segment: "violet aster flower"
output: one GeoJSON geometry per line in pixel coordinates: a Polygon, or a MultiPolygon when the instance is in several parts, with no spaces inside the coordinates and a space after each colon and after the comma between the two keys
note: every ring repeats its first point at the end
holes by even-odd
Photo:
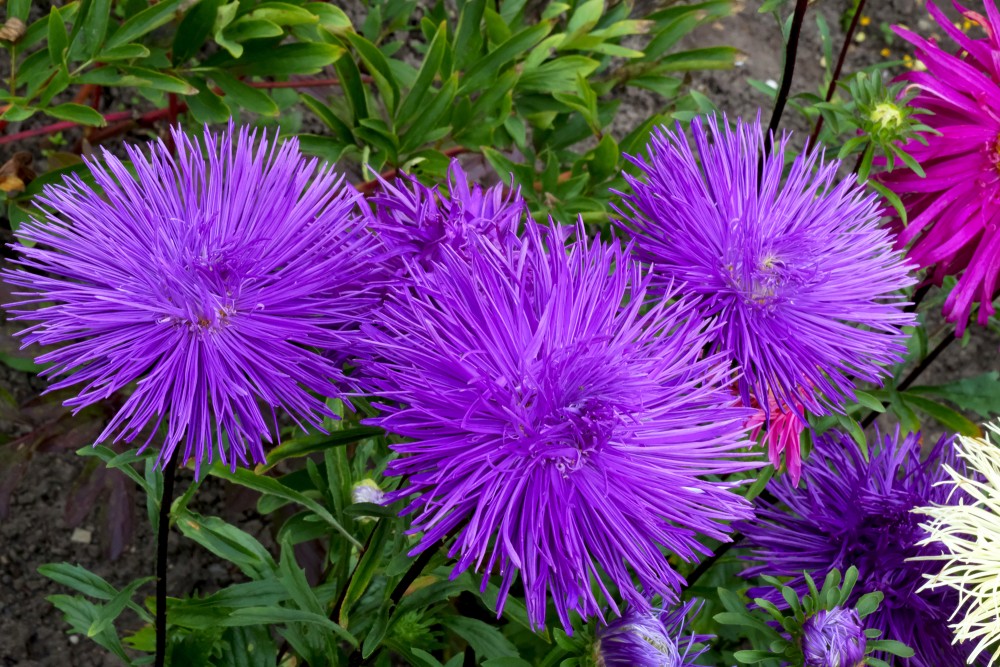
{"type": "Polygon", "coordinates": [[[693,635],[683,636],[686,616],[697,606],[696,614],[701,606],[695,601],[691,601],[668,612],[637,612],[630,610],[618,619],[598,629],[595,650],[595,661],[598,667],[695,667],[695,661],[707,648],[696,649],[695,644],[707,641],[710,637],[693,635]]]}
{"type": "Polygon", "coordinates": [[[1000,116],[996,111],[1000,106],[1000,15],[993,0],[985,0],[986,17],[955,4],[966,16],[980,24],[987,35],[975,40],[955,27],[950,19],[932,2],[927,7],[943,31],[961,47],[955,55],[899,26],[894,30],[917,48],[917,56],[927,69],[904,74],[902,78],[919,91],[909,104],[932,113],[916,115],[917,119],[938,132],[907,142],[902,148],[919,162],[927,177],[903,168],[879,175],[879,180],[901,198],[909,216],[906,224],[896,220],[899,247],[911,244],[907,257],[921,268],[932,267],[927,279],[939,285],[945,276],[958,276],[958,283],[944,302],[945,319],[956,324],[957,334],[962,335],[975,303],[979,303],[978,321],[983,325],[995,311],[992,302],[1000,287],[1000,116]]]}
{"type": "Polygon", "coordinates": [[[831,610],[821,609],[803,623],[802,647],[805,660],[805,667],[859,667],[865,658],[867,637],[864,632],[864,627],[857,611],[852,608],[837,607],[831,610]]]}
{"type": "Polygon", "coordinates": [[[392,256],[400,259],[386,265],[400,271],[404,262],[415,262],[425,270],[440,257],[442,247],[448,246],[467,258],[478,239],[483,238],[499,243],[511,242],[515,239],[519,224],[527,209],[519,190],[505,190],[503,183],[486,189],[477,184],[470,185],[468,177],[458,160],[452,160],[446,187],[434,188],[423,185],[414,177],[404,174],[393,183],[380,178],[382,190],[371,199],[376,213],[370,225],[392,256]]]}
{"type": "Polygon", "coordinates": [[[265,461],[262,441],[273,437],[276,410],[284,410],[296,421],[319,426],[323,416],[333,416],[318,396],[338,396],[342,372],[320,353],[347,349],[357,335],[350,331],[371,305],[364,288],[376,245],[356,207],[357,196],[335,174],[300,155],[295,140],[277,144],[244,129],[236,137],[232,129],[194,142],[175,128],[176,158],[161,141],[152,145],[148,159],[135,147],[126,147],[135,175],[117,158],[107,153],[87,163],[97,188],[74,176],[44,191],[40,202],[52,211],[50,217],[21,226],[20,269],[3,271],[4,280],[21,288],[23,300],[11,307],[17,319],[36,322],[23,331],[25,344],[58,345],[36,359],[52,365],[43,374],[64,377],[51,385],[52,390],[78,386],[78,395],[65,403],[79,409],[135,384],[123,405],[97,440],[132,441],[147,428],[166,424],[166,439],[158,458],[164,465],[179,447],[181,462],[194,458],[197,467],[215,457],[230,464],[265,461]]]}
{"type": "Polygon", "coordinates": [[[742,371],[738,389],[747,406],[752,395],[762,407],[772,395],[782,410],[799,410],[798,404],[817,414],[836,408],[852,397],[855,381],[880,382],[884,365],[898,361],[904,349],[901,327],[915,322],[913,315],[904,312],[904,298],[898,291],[913,283],[901,254],[893,250],[893,236],[880,226],[878,200],[850,177],[837,183],[838,160],[825,161],[819,151],[796,156],[783,179],[788,137],[777,142],[769,157],[761,158],[764,141],[759,122],[737,121],[735,129],[714,116],[705,123],[697,118],[691,126],[697,158],[682,131],[656,130],[646,156],[629,158],[643,172],[640,178],[625,175],[633,194],[625,195],[620,226],[635,237],[637,255],[652,265],[661,285],[677,284],[679,293],[697,298],[704,316],[716,316],[722,324],[715,337],[715,347],[727,353],[742,371]]]}
{"type": "MultiPolygon", "coordinates": [[[[755,522],[739,524],[752,550],[752,558],[763,563],[745,570],[744,576],[768,575],[794,578],[788,583],[802,595],[808,590],[802,572],[809,572],[815,579],[822,579],[833,569],[844,570],[853,565],[860,573],[848,604],[852,605],[865,593],[881,591],[885,597],[878,610],[866,618],[868,626],[881,630],[885,638],[898,640],[914,649],[915,655],[904,663],[910,667],[937,667],[964,664],[971,651],[968,645],[953,646],[947,619],[957,605],[957,595],[951,590],[921,590],[926,575],[933,575],[942,564],[911,559],[941,554],[942,545],[921,545],[927,533],[914,509],[934,503],[958,503],[961,497],[938,483],[948,478],[942,463],[959,467],[950,439],[941,438],[925,461],[921,461],[919,435],[886,435],[874,446],[867,463],[851,437],[833,431],[820,436],[802,472],[803,484],[797,488],[786,478],[778,478],[768,487],[780,505],[759,498],[755,522]]],[[[760,592],[777,604],[785,605],[782,597],[770,589],[760,592]]]]}
{"type": "Polygon", "coordinates": [[[393,292],[380,314],[381,322],[365,328],[375,349],[364,362],[375,389],[386,401],[383,415],[371,422],[411,440],[392,446],[402,456],[391,463],[386,474],[405,477],[405,485],[389,499],[413,497],[405,512],[415,514],[411,531],[424,533],[415,554],[454,534],[455,574],[472,569],[501,576],[500,609],[519,572],[531,623],[543,626],[549,593],[562,626],[571,631],[570,614],[599,617],[605,604],[620,613],[608,585],[615,584],[622,599],[638,612],[649,610],[648,597],[659,595],[670,605],[683,580],[665,558],[662,547],[688,562],[710,551],[696,537],[728,540],[728,520],[750,516],[748,504],[725,483],[701,478],[748,469],[744,424],[750,412],[734,405],[728,366],[716,355],[701,354],[708,333],[687,304],[643,306],[649,279],[617,244],[564,239],[565,231],[530,223],[519,245],[480,244],[468,259],[446,246],[433,271],[415,275],[411,286],[393,292]]]}

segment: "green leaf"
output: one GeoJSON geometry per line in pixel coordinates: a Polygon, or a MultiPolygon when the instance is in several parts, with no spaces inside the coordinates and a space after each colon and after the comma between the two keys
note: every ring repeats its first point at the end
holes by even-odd
{"type": "Polygon", "coordinates": [[[103,43],[109,22],[111,6],[111,0],[82,0],[77,19],[74,23],[69,35],[70,51],[70,61],[79,58],[91,60],[98,51],[103,43]]]}
{"type": "Polygon", "coordinates": [[[130,43],[174,19],[177,8],[181,5],[181,0],[162,0],[152,6],[140,12],[126,21],[106,42],[105,48],[110,49],[130,43]]]}
{"type": "Polygon", "coordinates": [[[278,116],[279,108],[272,98],[265,92],[240,81],[224,72],[217,71],[209,75],[215,84],[225,93],[226,99],[240,108],[266,116],[278,116]]]}
{"type": "Polygon", "coordinates": [[[353,59],[345,55],[335,62],[334,66],[340,80],[342,89],[351,108],[355,124],[368,117],[367,93],[364,84],[361,79],[360,71],[353,59]]]}
{"type": "Polygon", "coordinates": [[[149,57],[150,53],[149,49],[144,45],[136,43],[122,45],[113,49],[103,50],[100,55],[101,61],[107,61],[130,60],[149,57]]]}
{"type": "Polygon", "coordinates": [[[230,109],[224,100],[207,86],[204,82],[200,82],[198,94],[186,98],[189,111],[196,122],[204,124],[225,123],[231,116],[230,109]]]}
{"type": "Polygon", "coordinates": [[[903,643],[895,640],[886,639],[871,641],[868,647],[875,651],[883,651],[904,658],[908,658],[914,656],[914,650],[903,643]]]}
{"type": "Polygon", "coordinates": [[[508,657],[518,657],[518,651],[515,645],[496,627],[474,618],[458,616],[453,616],[442,619],[442,624],[461,637],[473,648],[480,660],[508,657]]]}
{"type": "MultiPolygon", "coordinates": [[[[268,453],[268,462],[265,469],[269,468],[282,459],[302,456],[338,444],[329,442],[329,436],[317,435],[313,436],[305,436],[286,441],[268,453]]],[[[320,118],[323,122],[333,133],[337,141],[343,144],[350,144],[354,143],[353,131],[333,111],[329,106],[318,99],[306,93],[300,93],[300,99],[304,105],[320,118]]],[[[349,429],[331,435],[337,436],[341,433],[346,433],[354,429],[349,429]]],[[[304,135],[299,134],[300,143],[304,135]]]]}
{"type": "Polygon", "coordinates": [[[99,608],[98,614],[92,621],[86,633],[87,637],[92,638],[111,628],[113,623],[124,610],[132,601],[132,597],[138,588],[154,578],[149,576],[134,581],[120,591],[105,605],[99,608]]]}
{"type": "Polygon", "coordinates": [[[344,52],[343,47],[321,43],[293,43],[274,46],[244,54],[233,66],[240,71],[257,76],[282,76],[296,74],[313,74],[337,60],[344,52]]]}
{"type": "Polygon", "coordinates": [[[239,468],[235,471],[231,471],[223,465],[217,464],[209,468],[209,473],[215,476],[251,489],[296,503],[312,511],[342,535],[356,548],[361,549],[362,545],[331,515],[327,509],[314,500],[270,477],[259,475],[247,469],[239,468]]]}
{"type": "Polygon", "coordinates": [[[991,371],[986,373],[946,384],[933,386],[915,386],[908,389],[906,393],[910,398],[914,395],[930,395],[937,396],[955,404],[962,409],[974,412],[980,416],[988,419],[1000,413],[1000,372],[991,371]]]}
{"type": "Polygon", "coordinates": [[[53,63],[65,65],[66,61],[66,50],[68,47],[68,35],[64,21],[58,7],[52,6],[48,21],[48,50],[53,63]]]}
{"type": "Polygon", "coordinates": [[[464,69],[479,56],[479,52],[482,45],[481,28],[485,7],[485,0],[469,0],[462,5],[454,40],[453,51],[457,60],[457,69],[464,69]]]}
{"type": "Polygon", "coordinates": [[[879,400],[870,394],[859,390],[855,390],[855,396],[858,403],[863,406],[875,412],[880,413],[885,412],[885,408],[880,400],[879,400]]]}
{"type": "Polygon", "coordinates": [[[187,510],[177,514],[176,524],[183,534],[225,560],[234,564],[249,577],[258,578],[273,572],[277,567],[270,553],[254,538],[247,533],[216,517],[206,517],[187,510]]]}
{"type": "Polygon", "coordinates": [[[233,627],[290,623],[306,623],[316,625],[331,631],[354,647],[358,646],[357,639],[342,627],[323,615],[306,611],[275,606],[263,606],[237,609],[219,624],[224,627],[233,627]]]}
{"type": "Polygon", "coordinates": [[[412,86],[406,95],[399,109],[397,116],[397,121],[404,124],[422,107],[425,95],[440,70],[447,46],[447,23],[442,21],[428,46],[426,54],[412,86]]]}
{"type": "Polygon", "coordinates": [[[319,17],[315,14],[304,8],[286,2],[262,2],[253,9],[248,15],[251,19],[262,19],[283,26],[309,25],[319,23],[319,17]]]}
{"type": "Polygon", "coordinates": [[[350,614],[354,606],[361,598],[368,589],[376,571],[382,562],[383,549],[392,531],[393,523],[389,521],[380,521],[372,534],[369,546],[360,559],[348,584],[340,610],[339,620],[342,625],[348,626],[350,614]]]}
{"type": "Polygon", "coordinates": [[[929,415],[950,430],[965,436],[981,437],[982,432],[979,426],[958,412],[931,399],[904,391],[901,395],[901,400],[913,407],[929,415]]]}
{"type": "Polygon", "coordinates": [[[171,59],[175,66],[184,63],[196,55],[200,50],[212,33],[218,10],[225,0],[200,0],[187,11],[178,27],[174,37],[171,59]]]}
{"type": "Polygon", "coordinates": [[[517,90],[547,93],[548,92],[570,92],[575,91],[578,77],[586,77],[591,75],[600,65],[599,61],[587,57],[575,55],[561,57],[542,63],[536,67],[525,68],[517,83],[517,90]]]}
{"type": "Polygon", "coordinates": [[[855,606],[855,608],[861,618],[866,617],[878,609],[879,605],[883,598],[883,593],[876,591],[864,595],[860,598],[855,606]]]}
{"type": "MultiPolygon", "coordinates": [[[[99,616],[101,607],[81,598],[64,595],[53,595],[46,598],[49,602],[62,611],[73,632],[77,634],[86,635],[88,629],[99,616]]],[[[123,664],[131,664],[130,658],[125,652],[118,637],[113,628],[108,628],[92,637],[93,640],[123,661],[123,664]]]]}
{"type": "Polygon", "coordinates": [[[347,38],[358,53],[375,82],[390,114],[394,115],[399,99],[399,90],[393,73],[386,58],[376,46],[361,36],[355,33],[348,33],[347,38]]]}
{"type": "Polygon", "coordinates": [[[733,657],[740,662],[750,664],[758,663],[776,657],[771,652],[756,650],[742,650],[734,652],[733,657]]]}
{"type": "Polygon", "coordinates": [[[130,66],[121,66],[116,73],[115,68],[105,67],[91,70],[77,77],[76,82],[81,83],[91,83],[101,85],[127,87],[146,87],[182,95],[195,95],[199,90],[182,79],[145,68],[130,66]]]}
{"type": "Polygon", "coordinates": [[[491,79],[495,79],[501,67],[530,49],[547,36],[552,29],[552,24],[548,21],[543,21],[522,30],[472,65],[466,72],[458,92],[459,95],[467,94],[478,90],[488,83],[491,79]]]}
{"type": "Polygon", "coordinates": [[[449,78],[440,91],[427,101],[425,107],[403,134],[404,140],[400,149],[404,153],[414,150],[426,142],[427,136],[430,132],[437,128],[437,124],[451,107],[457,91],[459,78],[457,71],[449,78]]]}
{"type": "Polygon", "coordinates": [[[600,19],[604,11],[604,0],[586,0],[575,9],[566,26],[566,32],[572,36],[585,32],[596,25],[600,19]]]}
{"type": "Polygon", "coordinates": [[[78,565],[64,563],[46,564],[39,566],[37,571],[44,576],[60,584],[68,587],[85,595],[101,600],[110,600],[118,593],[117,589],[101,577],[78,565]]]}
{"type": "Polygon", "coordinates": [[[102,114],[90,107],[84,105],[73,103],[66,103],[48,108],[45,112],[56,118],[90,126],[105,126],[106,122],[102,114]]]}

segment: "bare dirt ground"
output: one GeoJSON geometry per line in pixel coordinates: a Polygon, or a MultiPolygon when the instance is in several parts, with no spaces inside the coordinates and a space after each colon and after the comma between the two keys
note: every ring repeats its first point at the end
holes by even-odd
{"type": "MultiPolygon", "coordinates": [[[[142,498],[133,495],[135,535],[117,560],[110,561],[100,539],[107,520],[98,506],[86,517],[78,517],[66,501],[86,462],[70,452],[58,449],[36,454],[28,464],[5,518],[0,516],[0,667],[93,667],[119,664],[85,637],[70,635],[60,613],[45,600],[45,596],[66,592],[36,572],[43,563],[65,561],[86,566],[119,587],[153,571],[153,546],[142,498]]],[[[772,18],[755,13],[759,2],[738,2],[738,11],[727,19],[698,33],[697,45],[731,44],[743,51],[740,68],[729,71],[710,72],[698,76],[693,84],[730,115],[754,115],[761,106],[767,119],[771,101],[747,85],[747,79],[779,80],[782,60],[780,31],[772,18]]],[[[849,56],[845,72],[878,59],[899,59],[905,52],[905,44],[898,40],[889,45],[881,25],[903,23],[927,33],[933,26],[919,0],[881,0],[869,3],[868,22],[849,56]]],[[[172,540],[170,581],[173,595],[211,590],[229,583],[235,574],[189,541],[172,540]]],[[[1000,340],[977,327],[968,346],[952,345],[925,379],[929,382],[943,382],[1000,368],[1000,340]]],[[[848,4],[846,0],[822,0],[811,7],[801,45],[793,91],[816,91],[823,71],[815,13],[822,12],[829,24],[837,50],[841,41],[839,13],[848,4]]],[[[199,512],[222,515],[253,533],[267,532],[257,516],[239,499],[226,498],[227,490],[207,483],[191,506],[199,512]]],[[[35,377],[0,366],[0,389],[20,404],[36,396],[42,385],[35,377]]],[[[625,105],[629,109],[625,124],[638,123],[659,110],[662,100],[640,92],[626,95],[625,105]]],[[[0,417],[0,445],[23,434],[24,428],[0,417]]],[[[5,161],[16,150],[28,150],[40,157],[40,145],[25,143],[0,152],[0,161],[5,161]]],[[[783,126],[800,131],[807,129],[802,118],[789,109],[783,126]]],[[[0,446],[0,457],[10,455],[0,446]]],[[[969,2],[981,9],[982,1],[969,2]]]]}

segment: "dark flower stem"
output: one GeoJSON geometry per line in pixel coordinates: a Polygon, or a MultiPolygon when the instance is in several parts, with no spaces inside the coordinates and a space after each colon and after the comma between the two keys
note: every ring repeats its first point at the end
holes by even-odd
{"type": "Polygon", "coordinates": [[[686,591],[697,583],[703,575],[704,575],[744,537],[741,533],[736,532],[732,534],[731,541],[720,544],[710,556],[698,564],[696,567],[686,579],[685,585],[682,589],[682,592],[686,591]]]}
{"type": "Polygon", "coordinates": [[[163,487],[160,502],[157,532],[155,620],[156,650],[154,667],[164,667],[166,651],[167,603],[167,550],[169,535],[169,526],[170,508],[173,500],[174,488],[179,449],[175,449],[163,472],[163,487]]]}
{"type": "MultiPolygon", "coordinates": [[[[848,51],[853,41],[853,37],[865,6],[866,0],[860,0],[845,35],[837,61],[825,97],[825,102],[830,102],[835,94],[837,84],[842,72],[848,51]]],[[[821,113],[806,145],[806,150],[816,144],[824,123],[825,118],[821,113]]]]}
{"type": "Polygon", "coordinates": [[[776,98],[774,107],[765,138],[765,154],[770,154],[773,139],[772,135],[777,131],[790,93],[802,25],[809,0],[797,0],[790,28],[788,41],[786,45],[784,67],[779,90],[776,98]]]}

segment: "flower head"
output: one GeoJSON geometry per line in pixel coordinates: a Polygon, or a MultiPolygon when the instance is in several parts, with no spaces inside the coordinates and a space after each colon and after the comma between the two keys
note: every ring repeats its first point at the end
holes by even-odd
{"type": "Polygon", "coordinates": [[[384,414],[372,422],[411,440],[393,446],[402,455],[387,468],[387,475],[405,476],[405,485],[389,499],[411,497],[412,531],[423,533],[417,552],[453,534],[456,574],[469,568],[502,576],[500,607],[519,572],[531,623],[543,625],[549,593],[561,623],[569,630],[571,610],[586,618],[601,615],[601,598],[618,613],[607,583],[617,585],[621,598],[640,613],[649,609],[647,598],[660,594],[669,605],[683,580],[663,556],[662,547],[688,562],[707,552],[697,535],[727,540],[727,520],[749,516],[749,506],[724,483],[701,478],[748,469],[744,424],[748,416],[726,387],[730,371],[718,356],[701,354],[708,334],[687,303],[644,305],[649,277],[615,244],[566,239],[564,230],[530,223],[519,245],[480,244],[469,260],[447,247],[432,271],[415,274],[411,285],[392,294],[375,325],[367,327],[374,350],[365,364],[377,392],[385,399],[384,414]]]}
{"type": "Polygon", "coordinates": [[[644,157],[630,158],[642,172],[642,178],[626,176],[633,193],[625,196],[622,226],[634,235],[637,255],[651,264],[661,286],[675,284],[680,293],[697,299],[704,316],[716,316],[721,323],[713,343],[737,364],[741,372],[739,389],[747,406],[752,395],[760,405],[766,405],[770,394],[784,410],[796,410],[799,400],[807,410],[822,413],[853,397],[854,383],[860,379],[877,383],[883,372],[881,366],[898,360],[903,349],[901,327],[915,321],[896,292],[912,283],[901,255],[892,249],[893,239],[879,224],[878,202],[850,177],[837,183],[838,160],[825,161],[817,151],[797,156],[783,180],[788,137],[779,141],[769,156],[761,158],[764,142],[759,122],[737,122],[734,130],[714,116],[706,124],[697,118],[690,128],[701,164],[681,131],[657,130],[644,157]],[[816,390],[808,393],[797,390],[808,386],[816,390]]]}
{"type": "MultiPolygon", "coordinates": [[[[918,508],[916,512],[930,517],[931,521],[922,526],[928,533],[922,544],[932,547],[944,545],[943,554],[928,557],[935,567],[924,587],[930,590],[946,587],[957,591],[957,598],[943,612],[948,614],[957,641],[965,641],[974,646],[969,662],[982,655],[993,665],[1000,659],[1000,625],[997,621],[1000,616],[1000,498],[1000,446],[986,438],[962,438],[956,446],[957,453],[966,464],[967,470],[960,466],[947,466],[948,484],[952,492],[966,497],[969,502],[955,502],[950,498],[945,502],[918,508]]],[[[1000,436],[1000,425],[989,425],[989,430],[1000,436]]]]}
{"type": "Polygon", "coordinates": [[[207,131],[201,143],[173,129],[178,154],[173,158],[163,142],[153,144],[148,159],[136,147],[126,147],[135,175],[117,158],[107,153],[87,164],[97,188],[72,175],[61,185],[47,187],[40,199],[52,215],[20,227],[19,268],[2,273],[24,299],[10,307],[17,319],[36,322],[23,331],[25,344],[59,345],[37,359],[51,365],[44,374],[63,377],[50,388],[80,387],[66,404],[79,410],[135,383],[122,407],[97,440],[134,440],[145,428],[166,424],[166,440],[158,456],[165,464],[179,447],[182,461],[208,462],[216,456],[230,464],[264,461],[263,440],[271,441],[277,409],[286,411],[294,420],[320,426],[323,416],[333,416],[316,394],[338,396],[342,370],[321,353],[348,349],[357,335],[350,330],[372,305],[365,288],[376,245],[356,210],[356,195],[333,173],[300,155],[295,140],[279,144],[244,129],[236,137],[232,128],[218,136],[207,131]]]}
{"type": "Polygon", "coordinates": [[[395,261],[387,264],[399,272],[409,261],[427,270],[439,259],[443,248],[449,247],[467,258],[480,238],[497,243],[506,243],[514,239],[520,222],[527,210],[519,190],[506,189],[502,183],[485,190],[477,184],[470,185],[468,177],[457,159],[450,164],[447,187],[439,189],[426,186],[410,175],[405,174],[393,184],[380,178],[382,190],[370,199],[375,209],[372,227],[395,261]]]}
{"type": "MultiPolygon", "coordinates": [[[[803,594],[807,588],[802,572],[821,578],[833,569],[843,570],[853,565],[859,570],[858,582],[847,602],[852,605],[865,593],[880,591],[886,596],[880,608],[865,620],[870,627],[880,629],[885,637],[901,641],[915,650],[915,656],[905,663],[911,667],[935,667],[964,664],[969,647],[954,646],[945,622],[957,599],[951,591],[920,590],[925,576],[940,569],[934,563],[911,560],[915,557],[941,554],[941,546],[922,542],[927,535],[912,509],[936,502],[949,502],[948,490],[937,484],[946,476],[942,463],[954,461],[950,440],[941,438],[925,461],[921,461],[919,435],[887,435],[873,447],[867,462],[850,436],[831,432],[820,436],[802,472],[803,484],[797,488],[786,478],[775,479],[769,487],[778,503],[759,499],[755,522],[740,525],[758,565],[743,572],[749,577],[761,574],[793,577],[788,585],[803,594]]],[[[765,596],[780,605],[785,602],[770,589],[765,596]]]]}
{"type": "Polygon", "coordinates": [[[805,659],[805,667],[860,667],[865,656],[867,638],[858,612],[852,608],[838,607],[831,610],[821,609],[806,620],[803,626],[802,648],[805,659]]]}
{"type": "Polygon", "coordinates": [[[908,213],[908,221],[895,220],[898,247],[910,246],[907,257],[920,268],[932,267],[928,278],[939,285],[945,276],[958,276],[958,282],[944,303],[944,314],[961,335],[975,303],[979,302],[979,322],[983,325],[994,312],[992,302],[1000,287],[1000,116],[996,111],[1000,106],[1000,13],[992,0],[985,0],[986,17],[955,5],[985,29],[985,38],[974,39],[962,31],[932,2],[927,7],[943,31],[961,47],[955,54],[901,27],[894,28],[899,35],[916,47],[919,59],[926,65],[925,71],[906,72],[901,78],[918,91],[910,104],[929,112],[915,116],[937,133],[926,132],[902,146],[921,166],[927,177],[905,168],[878,175],[880,182],[900,197],[908,213]]]}
{"type": "Polygon", "coordinates": [[[694,600],[667,612],[638,612],[630,610],[621,617],[598,629],[595,653],[597,667],[694,667],[694,662],[705,650],[695,650],[694,643],[706,641],[710,637],[690,635],[683,637],[685,618],[698,604],[694,600]]]}

